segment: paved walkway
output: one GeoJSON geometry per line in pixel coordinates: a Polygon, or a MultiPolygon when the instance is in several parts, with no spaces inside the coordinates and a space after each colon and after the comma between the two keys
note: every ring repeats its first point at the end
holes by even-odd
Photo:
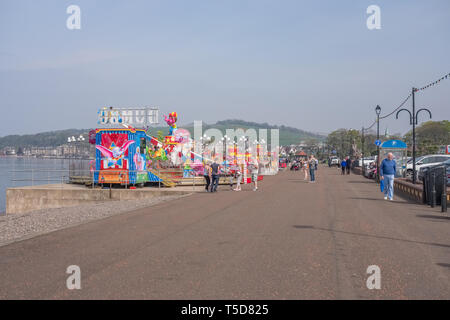
{"type": "Polygon", "coordinates": [[[0,248],[0,298],[80,298],[213,299],[364,299],[380,298],[395,299],[450,298],[450,214],[441,214],[437,208],[433,209],[396,198],[393,202],[385,201],[374,183],[358,175],[341,176],[336,168],[320,167],[316,184],[303,182],[300,172],[283,172],[275,176],[265,177],[256,193],[247,185],[242,192],[232,192],[222,185],[216,194],[198,193],[189,197],[74,227],[5,246],[0,248]],[[81,290],[66,290],[66,267],[77,264],[81,269],[81,290]],[[366,288],[367,268],[371,265],[378,265],[381,271],[381,290],[370,290],[366,288]]]}

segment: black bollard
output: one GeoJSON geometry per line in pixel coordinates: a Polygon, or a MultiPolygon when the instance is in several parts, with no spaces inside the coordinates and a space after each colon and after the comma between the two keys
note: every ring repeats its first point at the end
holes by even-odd
{"type": "Polygon", "coordinates": [[[443,168],[442,166],[443,174],[442,173],[443,181],[443,185],[441,199],[441,212],[447,212],[447,172],[445,165],[443,168]]]}
{"type": "Polygon", "coordinates": [[[431,207],[434,208],[436,204],[436,191],[435,184],[436,182],[434,170],[432,173],[432,182],[431,199],[431,207]]]}

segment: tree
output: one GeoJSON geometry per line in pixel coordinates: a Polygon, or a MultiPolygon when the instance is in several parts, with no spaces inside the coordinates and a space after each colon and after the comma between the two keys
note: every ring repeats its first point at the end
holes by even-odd
{"type": "Polygon", "coordinates": [[[317,139],[313,138],[309,138],[304,142],[305,144],[305,150],[309,153],[316,154],[319,148],[319,142],[317,139]]]}
{"type": "MultiPolygon", "coordinates": [[[[450,138],[450,121],[446,120],[441,121],[428,121],[421,124],[420,126],[416,127],[416,145],[417,155],[423,155],[437,153],[440,146],[449,144],[450,138]]],[[[408,145],[412,147],[412,131],[409,131],[404,137],[408,145]]]]}
{"type": "Polygon", "coordinates": [[[359,154],[361,149],[361,135],[358,130],[350,129],[339,129],[334,131],[328,135],[326,142],[330,151],[336,150],[336,155],[342,158],[349,156],[355,156],[359,154]]]}

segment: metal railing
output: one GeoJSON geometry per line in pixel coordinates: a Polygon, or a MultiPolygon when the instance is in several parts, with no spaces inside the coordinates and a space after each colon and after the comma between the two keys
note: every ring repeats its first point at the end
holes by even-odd
{"type": "Polygon", "coordinates": [[[424,171],[423,182],[423,202],[433,207],[440,203],[442,212],[447,212],[447,185],[448,179],[446,166],[439,166],[432,168],[428,168],[424,171]]]}
{"type": "MultiPolygon", "coordinates": [[[[94,170],[79,168],[73,171],[73,168],[63,169],[46,169],[42,168],[30,169],[22,169],[10,170],[12,187],[19,187],[43,185],[47,187],[58,187],[63,188],[64,185],[71,184],[78,184],[87,186],[93,188],[97,186],[110,188],[120,186],[127,188],[149,184],[157,185],[158,188],[164,187],[181,186],[192,186],[193,191],[197,187],[205,184],[205,180],[203,175],[203,171],[194,170],[185,172],[181,167],[171,167],[167,168],[151,168],[147,170],[110,169],[94,170]],[[149,181],[149,172],[155,176],[155,181],[149,181]],[[139,176],[146,175],[143,177],[139,176]]],[[[230,177],[234,177],[234,174],[221,174],[221,183],[226,183],[222,181],[230,181],[230,177]]],[[[236,183],[235,178],[232,179],[236,183]]]]}
{"type": "Polygon", "coordinates": [[[39,168],[37,169],[30,169],[10,170],[12,186],[15,187],[20,185],[23,186],[27,186],[22,182],[27,182],[31,183],[31,186],[38,185],[43,185],[46,181],[47,185],[49,185],[57,183],[62,185],[68,182],[69,178],[69,169],[45,169],[39,168]]]}

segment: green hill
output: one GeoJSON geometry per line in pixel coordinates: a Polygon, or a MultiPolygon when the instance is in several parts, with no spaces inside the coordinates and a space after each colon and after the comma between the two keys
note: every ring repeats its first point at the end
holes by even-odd
{"type": "MultiPolygon", "coordinates": [[[[225,134],[226,129],[236,129],[240,128],[245,130],[251,128],[255,129],[258,132],[259,129],[268,129],[267,135],[270,139],[270,129],[279,129],[279,133],[280,145],[284,145],[297,144],[301,141],[309,140],[314,139],[319,141],[323,141],[327,137],[312,133],[296,128],[285,126],[270,125],[267,123],[261,123],[249,122],[241,120],[232,119],[228,120],[219,121],[215,124],[210,125],[208,124],[203,124],[203,130],[211,128],[215,128],[219,130],[224,134],[225,134]]],[[[191,135],[193,134],[193,128],[192,124],[187,126],[180,126],[190,131],[191,135]]]]}
{"type": "Polygon", "coordinates": [[[88,133],[90,129],[67,129],[65,130],[61,130],[45,132],[35,134],[17,135],[11,135],[0,137],[0,148],[9,147],[44,147],[55,147],[66,143],[68,138],[73,136],[77,137],[82,133],[87,141],[88,137],[88,133]]]}
{"type": "MultiPolygon", "coordinates": [[[[92,129],[68,129],[63,130],[44,132],[36,134],[18,135],[11,135],[0,137],[0,148],[9,147],[28,147],[32,146],[37,147],[55,147],[66,143],[68,137],[74,136],[77,137],[82,133],[86,139],[85,143],[88,143],[88,132],[92,129]]],[[[270,125],[266,123],[262,123],[249,122],[241,120],[225,120],[219,121],[215,124],[203,124],[203,130],[214,128],[221,130],[225,134],[225,129],[236,129],[241,128],[245,130],[249,128],[253,128],[258,131],[260,129],[279,129],[280,133],[280,145],[297,144],[301,141],[313,139],[323,141],[326,137],[299,129],[285,126],[270,125]]],[[[157,135],[157,131],[161,130],[164,134],[168,134],[168,126],[162,126],[150,128],[151,135],[157,135]]],[[[193,136],[193,125],[179,126],[190,131],[193,136]]],[[[268,137],[270,137],[270,133],[268,130],[268,137]]]]}

